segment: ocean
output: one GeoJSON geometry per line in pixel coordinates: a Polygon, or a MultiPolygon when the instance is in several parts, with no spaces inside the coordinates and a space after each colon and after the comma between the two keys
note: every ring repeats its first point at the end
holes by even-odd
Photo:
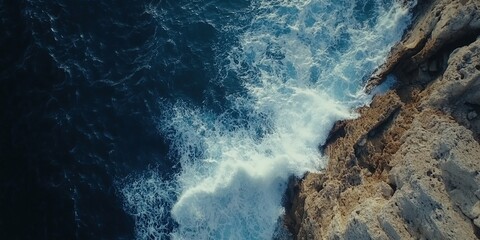
{"type": "Polygon", "coordinates": [[[416,1],[382,0],[129,0],[0,0],[1,31],[0,114],[0,239],[290,239],[290,235],[283,225],[284,195],[290,177],[301,178],[306,171],[315,172],[325,167],[329,160],[318,151],[336,120],[356,118],[355,108],[368,104],[373,96],[364,91],[365,82],[385,60],[392,46],[399,41],[411,21],[411,9],[416,1]]]}

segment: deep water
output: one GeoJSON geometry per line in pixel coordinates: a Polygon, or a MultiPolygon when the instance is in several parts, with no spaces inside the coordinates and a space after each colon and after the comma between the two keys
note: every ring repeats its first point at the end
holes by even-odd
{"type": "Polygon", "coordinates": [[[317,151],[335,120],[355,117],[354,108],[368,103],[371,97],[363,92],[365,81],[384,60],[393,44],[399,40],[410,20],[409,7],[401,0],[275,0],[271,1],[253,0],[94,0],[0,0],[0,159],[0,239],[252,239],[289,238],[281,223],[283,195],[289,176],[301,177],[306,171],[319,171],[328,161],[317,151]]]}

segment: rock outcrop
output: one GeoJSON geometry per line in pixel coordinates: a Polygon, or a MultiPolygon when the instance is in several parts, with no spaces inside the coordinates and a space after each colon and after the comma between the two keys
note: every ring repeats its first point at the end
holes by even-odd
{"type": "Polygon", "coordinates": [[[370,88],[380,82],[388,73],[393,73],[399,78],[396,88],[374,98],[370,106],[359,109],[360,118],[337,122],[332,130],[326,143],[321,148],[330,159],[327,167],[322,173],[309,173],[292,188],[296,190],[291,209],[287,209],[286,223],[298,239],[480,239],[480,24],[480,0],[438,0],[423,3],[416,22],[405,36],[403,41],[395,47],[385,65],[380,68],[371,82],[370,88]]]}

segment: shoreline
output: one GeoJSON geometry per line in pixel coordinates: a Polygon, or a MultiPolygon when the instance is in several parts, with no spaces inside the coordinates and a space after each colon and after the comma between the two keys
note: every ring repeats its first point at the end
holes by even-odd
{"type": "Polygon", "coordinates": [[[384,65],[380,66],[368,83],[365,90],[370,91],[392,73],[397,77],[396,86],[382,95],[375,96],[370,106],[358,109],[360,117],[356,119],[339,121],[333,127],[325,144],[320,147],[329,158],[327,168],[320,173],[308,173],[298,182],[292,181],[287,192],[291,200],[286,209],[285,223],[296,239],[410,239],[415,238],[438,239],[480,239],[480,165],[480,116],[480,3],[473,0],[431,0],[421,4],[414,9],[414,22],[401,41],[392,50],[384,65]]]}

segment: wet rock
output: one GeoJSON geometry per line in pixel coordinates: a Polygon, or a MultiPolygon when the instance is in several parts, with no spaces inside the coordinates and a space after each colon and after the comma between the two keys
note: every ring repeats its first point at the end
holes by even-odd
{"type": "Polygon", "coordinates": [[[470,111],[472,112],[469,112],[467,116],[468,120],[471,120],[477,117],[478,116],[476,112],[474,111],[470,111]]]}

